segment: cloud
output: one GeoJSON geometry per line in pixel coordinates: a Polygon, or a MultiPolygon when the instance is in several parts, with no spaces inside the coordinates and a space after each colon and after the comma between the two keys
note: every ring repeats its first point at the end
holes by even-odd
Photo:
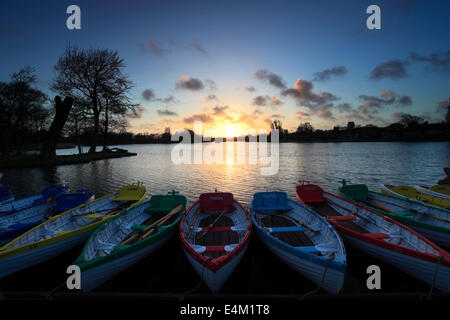
{"type": "Polygon", "coordinates": [[[206,85],[208,86],[211,91],[213,91],[217,89],[217,86],[215,81],[211,80],[205,80],[206,85]]]}
{"type": "Polygon", "coordinates": [[[265,106],[267,105],[267,101],[266,97],[262,96],[258,96],[253,99],[253,103],[251,104],[255,105],[260,106],[265,106]]]}
{"type": "Polygon", "coordinates": [[[436,112],[440,113],[442,112],[446,112],[448,110],[448,106],[450,106],[450,100],[443,100],[438,102],[437,103],[437,107],[436,112]]]}
{"type": "Polygon", "coordinates": [[[397,95],[394,91],[390,90],[386,90],[382,89],[380,92],[380,96],[384,98],[390,99],[394,98],[394,100],[397,95]]]}
{"type": "Polygon", "coordinates": [[[225,105],[227,106],[215,106],[213,109],[213,115],[216,116],[225,116],[226,114],[226,112],[225,111],[229,109],[229,106],[225,105]]]}
{"type": "Polygon", "coordinates": [[[164,98],[155,98],[154,101],[157,101],[165,103],[170,103],[174,102],[175,104],[176,100],[175,97],[171,95],[168,96],[164,98]]]}
{"type": "Polygon", "coordinates": [[[371,71],[369,78],[375,80],[379,80],[385,78],[389,78],[393,80],[397,80],[408,77],[405,67],[405,62],[398,59],[392,59],[390,60],[379,64],[371,71]]]}
{"type": "Polygon", "coordinates": [[[151,89],[147,89],[142,92],[142,98],[146,101],[150,101],[154,99],[155,98],[155,94],[153,90],[151,89]]]}
{"type": "Polygon", "coordinates": [[[145,107],[141,106],[139,106],[136,110],[135,112],[131,112],[127,114],[127,117],[133,119],[138,119],[142,118],[144,112],[148,111],[147,110],[145,107]]]}
{"type": "Polygon", "coordinates": [[[258,69],[253,73],[256,78],[263,81],[266,81],[273,86],[280,89],[285,89],[286,87],[284,80],[280,76],[265,69],[258,69]]]}
{"type": "Polygon", "coordinates": [[[163,116],[177,116],[179,115],[175,112],[171,111],[166,108],[167,109],[158,109],[157,111],[158,115],[163,116]]]}
{"type": "Polygon", "coordinates": [[[163,48],[161,42],[155,39],[151,39],[140,45],[141,47],[142,52],[146,53],[150,53],[152,55],[159,57],[163,57],[167,55],[170,51],[170,50],[163,48]]]}
{"type": "Polygon", "coordinates": [[[213,122],[214,120],[214,119],[211,115],[204,113],[200,113],[202,114],[195,114],[183,118],[183,122],[189,124],[194,122],[195,121],[201,121],[206,123],[209,122],[213,122]]]}
{"type": "Polygon", "coordinates": [[[199,52],[202,54],[206,55],[208,53],[203,47],[198,39],[195,39],[191,41],[187,46],[189,48],[199,52]]]}
{"type": "Polygon", "coordinates": [[[320,72],[314,73],[313,77],[313,81],[325,81],[329,80],[331,76],[342,76],[349,72],[345,66],[337,66],[330,69],[326,69],[320,72]]]}
{"type": "Polygon", "coordinates": [[[284,118],[284,116],[280,114],[272,114],[271,117],[274,118],[284,118]]]}
{"type": "Polygon", "coordinates": [[[445,69],[446,71],[450,71],[450,50],[448,51],[440,52],[436,53],[432,53],[427,56],[421,56],[415,52],[411,52],[410,55],[411,60],[418,62],[429,64],[431,66],[437,69],[445,69]]]}
{"type": "Polygon", "coordinates": [[[401,96],[398,100],[398,105],[402,107],[411,105],[413,102],[410,96],[401,96]]]}
{"type": "Polygon", "coordinates": [[[329,119],[335,119],[332,113],[333,105],[334,101],[338,100],[338,97],[328,92],[323,91],[318,93],[314,91],[313,85],[311,82],[304,79],[298,79],[294,85],[294,87],[285,90],[280,93],[284,96],[289,96],[293,98],[297,101],[297,105],[302,106],[307,108],[314,114],[322,118],[329,119]]]}
{"type": "Polygon", "coordinates": [[[182,89],[194,91],[198,91],[203,89],[204,85],[202,81],[198,79],[182,75],[178,81],[177,80],[176,87],[178,89],[182,89]]]}
{"type": "Polygon", "coordinates": [[[206,103],[210,101],[215,100],[217,101],[218,99],[216,95],[215,94],[211,94],[207,96],[204,96],[202,99],[202,101],[206,103]]]}
{"type": "Polygon", "coordinates": [[[358,96],[359,99],[365,101],[365,103],[358,105],[357,109],[362,113],[367,115],[376,113],[386,105],[395,105],[399,107],[403,107],[411,105],[413,102],[411,97],[406,95],[400,96],[395,92],[391,90],[381,90],[380,93],[381,98],[373,96],[363,95],[358,96]]]}
{"type": "Polygon", "coordinates": [[[256,90],[256,88],[252,86],[245,86],[244,89],[249,92],[255,92],[256,90]]]}
{"type": "Polygon", "coordinates": [[[297,118],[301,120],[303,120],[310,119],[310,115],[311,114],[300,111],[296,111],[297,118]]]}
{"type": "Polygon", "coordinates": [[[156,98],[156,95],[153,89],[147,89],[143,91],[141,95],[144,100],[149,102],[152,101],[156,101],[165,103],[169,103],[176,102],[176,100],[174,96],[170,95],[164,98],[156,98]]]}
{"type": "Polygon", "coordinates": [[[351,107],[350,104],[346,103],[342,103],[337,105],[336,104],[336,109],[340,110],[338,111],[341,112],[349,112],[351,111],[351,107]]]}
{"type": "Polygon", "coordinates": [[[258,96],[254,98],[252,103],[253,105],[262,106],[268,106],[266,105],[277,106],[282,105],[285,103],[279,99],[279,98],[275,96],[271,96],[265,95],[267,96],[258,96]]]}
{"type": "Polygon", "coordinates": [[[273,105],[282,105],[285,103],[279,99],[279,98],[275,96],[271,96],[270,98],[272,106],[273,105]]]}

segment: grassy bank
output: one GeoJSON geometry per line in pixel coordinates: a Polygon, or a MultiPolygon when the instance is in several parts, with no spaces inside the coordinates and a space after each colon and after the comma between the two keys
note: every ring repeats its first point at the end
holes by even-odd
{"type": "Polygon", "coordinates": [[[0,169],[11,168],[27,168],[40,167],[64,165],[76,164],[83,163],[87,163],[93,161],[105,159],[124,157],[133,156],[138,155],[135,153],[131,153],[125,150],[123,151],[118,151],[114,152],[110,151],[102,152],[97,152],[92,154],[88,153],[80,155],[77,154],[73,155],[60,155],[53,159],[42,159],[36,155],[32,155],[10,156],[0,158],[0,169]]]}

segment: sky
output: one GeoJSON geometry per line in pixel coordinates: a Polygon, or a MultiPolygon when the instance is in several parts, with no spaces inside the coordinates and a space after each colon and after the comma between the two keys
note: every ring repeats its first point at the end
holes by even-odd
{"type": "Polygon", "coordinates": [[[8,81],[11,75],[26,65],[34,66],[38,78],[37,87],[53,96],[49,86],[55,76],[53,67],[68,45],[86,49],[106,48],[117,51],[127,64],[124,71],[135,84],[129,96],[140,106],[138,114],[130,117],[128,130],[133,132],[160,133],[168,126],[173,131],[184,128],[193,128],[193,121],[200,120],[211,135],[240,135],[249,130],[267,129],[273,119],[279,119],[287,130],[295,130],[301,123],[310,122],[314,128],[330,129],[337,125],[345,126],[349,120],[359,124],[385,125],[398,121],[403,113],[420,116],[430,122],[443,121],[450,92],[450,1],[248,1],[240,0],[214,1],[119,1],[65,0],[49,1],[0,0],[0,81],[8,81]],[[77,4],[81,10],[81,30],[69,30],[66,26],[66,8],[77,4]],[[369,30],[366,25],[368,5],[379,5],[381,12],[381,29],[369,30]]]}

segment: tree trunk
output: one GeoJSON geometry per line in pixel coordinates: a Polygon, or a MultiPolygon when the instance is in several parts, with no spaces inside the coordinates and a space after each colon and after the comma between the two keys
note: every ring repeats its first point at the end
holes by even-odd
{"type": "Polygon", "coordinates": [[[78,117],[75,117],[75,134],[77,139],[77,143],[79,155],[82,155],[83,152],[82,151],[81,141],[79,131],[79,124],[78,117]]]}
{"type": "Polygon", "coordinates": [[[105,118],[104,129],[103,146],[103,150],[104,152],[107,151],[108,143],[107,144],[108,126],[109,126],[108,119],[108,105],[106,105],[105,110],[105,118]]]}
{"type": "Polygon", "coordinates": [[[96,151],[97,141],[99,129],[99,112],[95,112],[94,115],[94,128],[93,135],[91,139],[91,144],[88,153],[95,153],[96,151]]]}
{"type": "Polygon", "coordinates": [[[40,153],[40,157],[50,159],[55,158],[56,154],[56,145],[59,137],[67,119],[71,110],[73,103],[73,98],[67,97],[62,101],[60,97],[56,95],[55,100],[55,115],[47,135],[47,138],[42,147],[40,153]]]}

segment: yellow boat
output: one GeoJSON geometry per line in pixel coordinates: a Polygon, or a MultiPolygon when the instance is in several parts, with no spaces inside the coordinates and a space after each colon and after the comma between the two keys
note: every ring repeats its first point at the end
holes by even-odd
{"type": "Polygon", "coordinates": [[[419,191],[426,194],[430,194],[439,197],[443,198],[450,199],[450,185],[438,184],[430,187],[424,186],[416,186],[415,188],[419,191]]]}
{"type": "Polygon", "coordinates": [[[85,242],[93,231],[99,226],[119,213],[128,208],[139,204],[145,200],[147,196],[147,189],[139,182],[136,184],[128,185],[123,187],[116,192],[106,195],[94,201],[84,204],[53,217],[49,219],[45,222],[37,226],[0,248],[0,278],[45,261],[54,257],[72,248],[85,242]]]}
{"type": "Polygon", "coordinates": [[[423,193],[416,189],[416,187],[401,185],[397,186],[382,184],[381,186],[381,190],[383,194],[394,196],[401,198],[416,200],[428,205],[430,205],[446,209],[450,209],[450,200],[443,197],[440,197],[430,194],[423,193]]]}

